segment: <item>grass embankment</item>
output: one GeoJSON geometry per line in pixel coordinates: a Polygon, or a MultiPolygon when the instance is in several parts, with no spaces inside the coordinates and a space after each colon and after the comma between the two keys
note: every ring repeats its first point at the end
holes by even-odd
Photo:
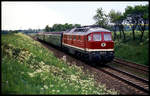
{"type": "MultiPolygon", "coordinates": [[[[145,31],[143,38],[143,40],[144,41],[140,42],[139,38],[141,34],[141,32],[140,31],[136,31],[135,34],[136,40],[133,40],[132,33],[131,31],[127,31],[125,32],[126,36],[126,40],[123,40],[123,35],[121,40],[120,38],[119,41],[117,38],[115,41],[115,56],[119,58],[125,59],[130,61],[135,62],[139,64],[145,65],[149,66],[149,53],[148,55],[149,51],[148,53],[149,49],[149,31],[145,31]]],[[[119,38],[120,33],[121,32],[117,32],[119,38]]]]}
{"type": "Polygon", "coordinates": [[[70,66],[62,60],[56,58],[49,50],[45,48],[38,42],[33,40],[29,37],[23,34],[19,33],[17,34],[2,35],[2,43],[1,48],[2,54],[1,52],[2,58],[2,94],[119,94],[115,91],[111,90],[106,90],[106,88],[104,85],[96,83],[93,75],[85,74],[82,70],[82,68],[75,65],[70,66]]]}

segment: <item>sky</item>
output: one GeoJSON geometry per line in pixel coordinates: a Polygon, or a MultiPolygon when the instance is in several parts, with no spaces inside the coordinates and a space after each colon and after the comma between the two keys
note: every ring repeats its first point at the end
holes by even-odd
{"type": "Polygon", "coordinates": [[[93,1],[79,2],[71,1],[69,2],[65,1],[61,2],[51,1],[50,2],[46,1],[42,2],[42,1],[37,2],[33,1],[32,2],[22,1],[12,1],[14,2],[3,1],[1,4],[2,11],[0,12],[2,13],[1,20],[1,26],[2,30],[16,30],[23,29],[21,30],[28,29],[44,29],[46,25],[48,25],[52,28],[53,24],[63,24],[67,23],[72,24],[81,24],[82,26],[87,25],[91,25],[95,23],[95,21],[93,18],[93,17],[96,13],[96,11],[98,8],[102,8],[105,13],[108,14],[112,8],[113,9],[116,11],[122,12],[124,12],[126,7],[129,6],[141,5],[145,5],[148,4],[148,1],[135,1],[127,2],[119,1],[121,2],[116,1],[102,2],[98,1],[92,2],[93,1]]]}

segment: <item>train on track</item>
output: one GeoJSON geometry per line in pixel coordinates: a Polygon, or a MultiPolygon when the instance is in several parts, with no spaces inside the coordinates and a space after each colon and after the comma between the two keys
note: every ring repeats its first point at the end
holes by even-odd
{"type": "Polygon", "coordinates": [[[37,34],[37,39],[48,43],[56,46],[64,50],[65,51],[70,53],[76,56],[84,59],[89,61],[90,62],[101,63],[106,63],[112,61],[114,57],[114,43],[112,39],[112,33],[108,30],[99,27],[94,25],[92,25],[88,26],[76,27],[70,30],[59,32],[41,32],[37,34]]]}

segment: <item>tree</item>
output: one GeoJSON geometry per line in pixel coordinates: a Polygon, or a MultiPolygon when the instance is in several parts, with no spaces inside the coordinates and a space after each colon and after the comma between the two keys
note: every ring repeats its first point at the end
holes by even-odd
{"type": "Polygon", "coordinates": [[[79,24],[75,24],[74,27],[81,27],[81,25],[79,24]]]}
{"type": "Polygon", "coordinates": [[[68,25],[69,27],[69,24],[67,23],[64,24],[65,30],[69,29],[68,25]]]}
{"type": "Polygon", "coordinates": [[[74,28],[72,27],[78,27],[82,25],[78,24],[73,24],[75,25],[66,23],[64,24],[55,24],[51,27],[53,28],[47,27],[46,28],[51,30],[49,31],[55,32],[64,31],[70,29],[74,28]]]}
{"type": "Polygon", "coordinates": [[[140,40],[141,42],[144,34],[144,32],[146,28],[146,23],[147,25],[149,20],[148,17],[149,8],[148,7],[150,6],[147,5],[145,6],[135,6],[135,9],[137,9],[136,12],[139,16],[139,22],[138,26],[141,32],[140,40]]]}
{"type": "Polygon", "coordinates": [[[124,30],[123,22],[125,18],[121,13],[120,17],[119,15],[117,19],[118,21],[118,25],[120,33],[120,39],[121,37],[121,33],[123,33],[123,37],[124,41],[126,38],[124,30]]]}
{"type": "Polygon", "coordinates": [[[134,7],[130,6],[128,6],[125,10],[124,16],[126,17],[126,21],[132,26],[133,40],[135,40],[135,30],[137,26],[138,26],[141,32],[141,35],[140,40],[141,42],[144,34],[144,31],[146,26],[145,25],[147,24],[148,20],[148,5],[142,6],[143,5],[138,5],[134,7]]]}
{"type": "Polygon", "coordinates": [[[47,24],[44,30],[45,32],[49,32],[50,30],[50,28],[47,24]]]}
{"type": "Polygon", "coordinates": [[[108,24],[108,17],[107,19],[108,16],[103,12],[102,8],[98,8],[96,11],[96,15],[92,18],[96,21],[96,24],[104,28],[106,28],[108,24]]]}
{"type": "Polygon", "coordinates": [[[130,24],[131,28],[132,28],[133,40],[135,40],[135,30],[138,24],[137,18],[138,19],[136,14],[134,12],[134,8],[131,6],[127,6],[127,8],[125,8],[125,11],[124,16],[126,17],[126,21],[130,24]]]}
{"type": "Polygon", "coordinates": [[[122,23],[123,23],[124,17],[120,12],[114,12],[116,11],[112,9],[108,15],[110,19],[110,22],[115,24],[114,25],[113,27],[114,29],[114,39],[115,41],[116,37],[117,26],[120,32],[120,37],[121,39],[121,34],[122,32],[125,40],[125,38],[124,27],[122,23]]]}

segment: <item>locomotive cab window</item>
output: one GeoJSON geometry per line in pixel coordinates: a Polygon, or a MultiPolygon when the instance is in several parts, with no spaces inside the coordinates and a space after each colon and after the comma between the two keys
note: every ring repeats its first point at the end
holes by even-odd
{"type": "Polygon", "coordinates": [[[101,34],[100,33],[97,33],[93,34],[93,41],[101,41],[102,37],[101,39],[101,34]]]}
{"type": "Polygon", "coordinates": [[[111,41],[112,39],[111,38],[111,34],[109,33],[104,33],[104,41],[111,41]]]}
{"type": "Polygon", "coordinates": [[[91,41],[92,39],[92,35],[91,33],[88,37],[88,41],[91,41]]]}

